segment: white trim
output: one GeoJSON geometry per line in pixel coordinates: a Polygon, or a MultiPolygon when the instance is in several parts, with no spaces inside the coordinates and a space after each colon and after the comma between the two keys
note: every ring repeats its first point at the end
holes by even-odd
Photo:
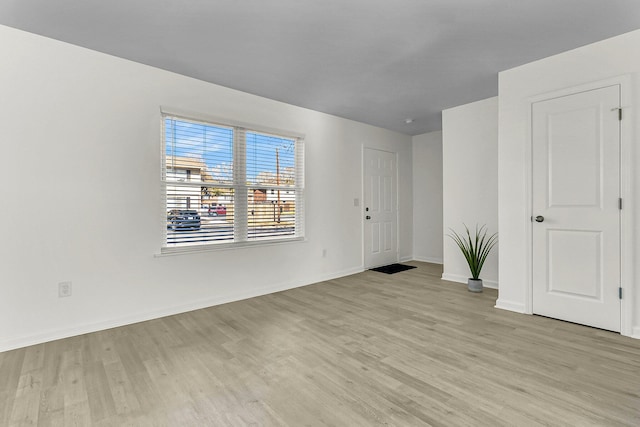
{"type": "MultiPolygon", "coordinates": [[[[462,283],[466,284],[469,277],[467,276],[460,275],[447,273],[443,273],[441,279],[444,280],[453,282],[462,283]]],[[[499,287],[497,281],[481,278],[483,282],[483,286],[487,288],[494,289],[498,289],[499,287]]]]}
{"type": "MultiPolygon", "coordinates": [[[[633,263],[633,239],[632,235],[635,225],[633,206],[633,196],[634,192],[632,160],[633,151],[632,138],[633,124],[636,118],[633,111],[632,100],[633,87],[631,75],[626,74],[606,79],[575,86],[560,89],[529,97],[526,101],[528,103],[527,132],[526,144],[524,152],[525,194],[526,205],[524,214],[527,219],[532,215],[532,109],[533,103],[614,85],[620,85],[620,104],[623,110],[623,119],[620,123],[620,195],[624,201],[620,224],[621,230],[621,279],[624,292],[624,297],[621,303],[621,317],[620,334],[626,336],[635,336],[635,330],[632,323],[634,309],[633,303],[635,293],[633,263]]],[[[533,229],[530,221],[526,221],[525,239],[526,257],[526,274],[524,312],[529,314],[533,313],[532,304],[533,287],[532,274],[532,235],[533,229]]],[[[517,303],[505,302],[507,306],[512,304],[521,305],[517,303]]]]}
{"type": "Polygon", "coordinates": [[[279,245],[290,243],[305,243],[309,241],[303,237],[290,237],[292,238],[271,239],[267,240],[247,241],[228,243],[196,245],[177,247],[162,247],[160,252],[154,254],[154,257],[158,257],[171,256],[222,250],[241,249],[253,247],[261,247],[279,245]]]}
{"type": "MultiPolygon", "coordinates": [[[[266,244],[273,242],[304,240],[304,135],[293,136],[292,132],[283,131],[279,135],[277,130],[236,122],[231,122],[197,113],[176,112],[166,107],[160,107],[162,131],[161,150],[161,188],[163,207],[161,213],[169,212],[167,191],[169,187],[193,189],[199,195],[196,210],[200,210],[203,202],[200,197],[200,187],[218,187],[233,190],[234,217],[232,223],[233,235],[218,243],[210,236],[202,236],[203,242],[179,242],[179,246],[169,243],[166,219],[162,221],[162,230],[163,242],[158,255],[189,253],[217,249],[227,249],[237,246],[241,247],[266,244]],[[183,182],[176,182],[167,179],[167,157],[175,158],[176,154],[167,155],[167,119],[175,126],[176,121],[227,129],[233,133],[231,141],[233,160],[232,183],[219,184],[205,181],[183,182]],[[295,148],[294,156],[295,186],[291,187],[280,185],[254,185],[248,182],[248,175],[246,150],[247,144],[247,133],[265,134],[292,142],[295,148]],[[261,187],[273,190],[277,188],[279,200],[281,189],[294,192],[295,197],[294,232],[292,236],[279,236],[250,239],[248,235],[249,225],[247,199],[251,187],[261,187]]],[[[175,131],[171,144],[175,144],[175,131]]],[[[276,158],[278,152],[276,147],[276,158]]]]}
{"type": "Polygon", "coordinates": [[[518,302],[508,301],[498,298],[495,305],[495,308],[519,313],[524,314],[532,314],[526,312],[524,304],[518,302]]]}
{"type": "Polygon", "coordinates": [[[422,257],[414,257],[413,260],[421,262],[431,263],[434,264],[438,264],[443,265],[443,260],[442,258],[422,257]]]}
{"type": "Polygon", "coordinates": [[[162,116],[172,116],[189,121],[202,121],[214,125],[226,127],[236,127],[245,128],[253,131],[275,135],[280,137],[284,137],[300,139],[305,139],[305,134],[292,131],[279,129],[235,120],[193,111],[172,107],[160,106],[160,111],[162,116]]]}
{"type": "Polygon", "coordinates": [[[634,194],[635,189],[634,184],[633,161],[636,157],[634,151],[633,126],[637,118],[632,105],[633,86],[631,76],[626,75],[619,78],[620,82],[620,104],[622,108],[622,120],[620,124],[620,196],[623,200],[620,221],[621,243],[621,266],[620,277],[623,290],[623,298],[621,302],[621,335],[640,338],[640,333],[636,333],[633,326],[634,308],[634,299],[637,291],[638,281],[634,281],[634,240],[633,233],[636,228],[634,194]]]}
{"type": "Polygon", "coordinates": [[[163,309],[139,313],[134,315],[116,318],[99,322],[88,323],[70,328],[59,329],[22,337],[15,337],[0,341],[0,352],[6,351],[51,341],[113,328],[187,312],[274,293],[318,283],[354,274],[360,273],[364,271],[360,266],[332,273],[320,275],[308,280],[282,283],[247,291],[234,293],[175,306],[167,307],[163,309]]]}
{"type": "Polygon", "coordinates": [[[361,146],[361,157],[360,162],[361,170],[360,179],[361,177],[360,196],[360,207],[359,205],[361,224],[361,264],[364,270],[365,268],[365,250],[366,252],[365,243],[365,198],[365,191],[364,187],[365,183],[364,173],[365,163],[365,145],[364,142],[361,146]]]}
{"type": "MultiPolygon", "coordinates": [[[[396,234],[396,259],[401,263],[400,254],[400,193],[399,188],[400,184],[399,173],[399,153],[396,151],[390,151],[394,154],[395,184],[395,202],[396,216],[395,220],[396,234]]],[[[364,169],[363,172],[364,175],[364,169]]]]}
{"type": "Polygon", "coordinates": [[[640,326],[635,326],[637,327],[633,327],[630,335],[629,335],[631,338],[640,339],[640,326]]]}

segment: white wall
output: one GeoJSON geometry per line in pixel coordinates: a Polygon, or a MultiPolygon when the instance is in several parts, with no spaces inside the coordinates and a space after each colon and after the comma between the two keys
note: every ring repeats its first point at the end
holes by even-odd
{"type": "Polygon", "coordinates": [[[640,260],[640,230],[634,212],[638,212],[640,197],[640,175],[637,171],[640,161],[640,151],[637,147],[637,137],[640,133],[640,123],[637,105],[640,100],[639,84],[640,62],[640,30],[537,61],[499,74],[499,159],[500,271],[500,289],[497,307],[521,312],[531,312],[530,288],[530,191],[529,187],[530,155],[530,105],[533,98],[566,88],[575,88],[581,85],[596,85],[605,80],[620,77],[629,81],[623,88],[624,119],[622,125],[623,168],[627,163],[627,173],[622,176],[623,197],[627,198],[623,212],[623,285],[624,291],[622,333],[640,338],[640,298],[637,289],[640,260]]]}
{"type": "Polygon", "coordinates": [[[362,206],[354,207],[354,199],[362,197],[362,145],[399,152],[399,249],[401,258],[412,257],[412,172],[411,137],[232,90],[31,34],[0,26],[0,127],[2,131],[3,164],[0,168],[0,222],[3,226],[0,254],[0,351],[275,291],[360,271],[362,264],[362,206]],[[306,134],[306,242],[159,257],[165,218],[160,189],[160,105],[283,130],[306,134]],[[73,296],[58,299],[58,282],[73,281],[73,296]]]}
{"type": "Polygon", "coordinates": [[[413,155],[413,201],[414,215],[413,230],[414,234],[413,245],[413,255],[415,260],[443,264],[443,220],[442,151],[442,131],[436,131],[412,137],[413,155]]]}
{"type": "MultiPolygon", "coordinates": [[[[444,233],[449,234],[451,228],[459,233],[464,232],[463,222],[474,234],[476,226],[487,225],[488,235],[498,232],[498,159],[498,98],[494,97],[488,99],[460,106],[443,111],[443,195],[444,233]]],[[[465,283],[470,276],[469,268],[462,254],[450,237],[444,237],[444,266],[443,279],[465,283]]],[[[483,280],[486,287],[498,287],[498,251],[497,245],[487,259],[480,276],[483,280]]]]}

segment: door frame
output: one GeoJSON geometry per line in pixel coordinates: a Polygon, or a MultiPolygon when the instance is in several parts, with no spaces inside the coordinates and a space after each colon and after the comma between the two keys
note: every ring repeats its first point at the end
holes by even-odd
{"type": "Polygon", "coordinates": [[[365,158],[365,150],[375,150],[393,154],[395,159],[395,184],[393,190],[395,191],[396,217],[395,225],[396,227],[396,262],[399,262],[400,258],[400,239],[399,220],[400,216],[399,211],[399,177],[398,152],[387,149],[367,146],[362,143],[361,150],[361,193],[360,202],[361,228],[362,244],[361,263],[364,269],[371,268],[365,264],[365,253],[366,249],[365,232],[366,223],[365,222],[365,175],[366,171],[365,158]]]}
{"type": "Polygon", "coordinates": [[[620,124],[620,196],[623,200],[623,208],[620,213],[620,273],[623,296],[620,309],[620,334],[626,336],[633,336],[632,320],[635,291],[633,277],[633,235],[634,225],[632,159],[632,153],[631,138],[635,116],[632,106],[632,75],[623,75],[544,93],[528,98],[529,112],[527,123],[527,135],[524,155],[525,159],[525,179],[526,227],[525,240],[527,279],[525,297],[525,313],[533,315],[533,253],[532,249],[533,237],[533,226],[530,218],[533,213],[532,199],[533,195],[533,157],[532,153],[533,145],[532,131],[533,117],[533,103],[548,100],[609,86],[620,85],[620,104],[622,108],[623,119],[620,124]]]}

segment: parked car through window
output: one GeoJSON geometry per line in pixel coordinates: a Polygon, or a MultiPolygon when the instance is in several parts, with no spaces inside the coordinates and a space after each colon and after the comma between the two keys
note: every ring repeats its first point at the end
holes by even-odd
{"type": "Polygon", "coordinates": [[[183,210],[175,209],[169,211],[167,215],[167,228],[176,231],[188,231],[199,230],[201,226],[201,220],[200,216],[196,210],[183,210]]]}
{"type": "Polygon", "coordinates": [[[227,212],[227,210],[225,206],[221,205],[211,205],[208,210],[208,216],[225,216],[227,212]]]}

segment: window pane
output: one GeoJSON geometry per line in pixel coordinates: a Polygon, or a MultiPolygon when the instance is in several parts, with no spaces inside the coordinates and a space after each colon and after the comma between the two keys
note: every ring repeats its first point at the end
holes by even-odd
{"type": "Polygon", "coordinates": [[[238,243],[303,236],[304,187],[303,154],[302,141],[296,138],[277,136],[236,127],[198,122],[173,116],[163,116],[165,163],[163,185],[166,192],[166,236],[165,247],[169,248],[224,243],[238,243]]]}
{"type": "Polygon", "coordinates": [[[166,246],[181,246],[233,241],[233,189],[223,186],[233,184],[233,129],[224,127],[192,122],[171,117],[166,117],[164,122],[165,128],[167,234],[166,246]],[[218,183],[223,187],[215,187],[218,183]]]}
{"type": "Polygon", "coordinates": [[[248,205],[248,240],[254,240],[295,236],[295,221],[296,209],[295,202],[296,198],[294,189],[261,188],[249,188],[248,205]]]}
{"type": "Polygon", "coordinates": [[[252,132],[246,131],[246,152],[247,184],[257,186],[261,185],[268,186],[284,186],[295,187],[295,140],[252,132]]]}

